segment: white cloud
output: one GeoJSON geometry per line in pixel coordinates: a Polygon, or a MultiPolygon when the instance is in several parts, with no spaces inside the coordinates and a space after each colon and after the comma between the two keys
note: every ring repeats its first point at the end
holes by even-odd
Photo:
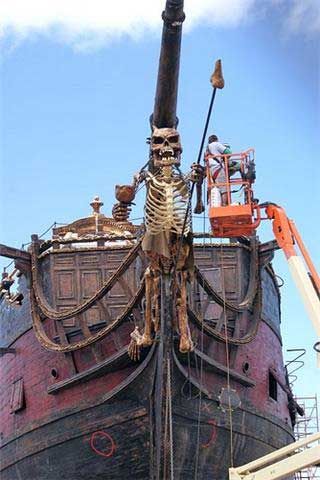
{"type": "MultiPolygon", "coordinates": [[[[135,39],[148,32],[159,32],[159,27],[161,23],[160,14],[164,6],[165,0],[0,0],[0,38],[9,38],[15,42],[19,41],[34,35],[45,35],[83,49],[100,46],[115,38],[125,35],[135,39]]],[[[235,26],[247,19],[253,11],[258,11],[267,7],[276,8],[278,4],[285,5],[284,14],[288,25],[291,30],[319,30],[319,13],[315,13],[320,0],[185,0],[185,9],[187,16],[185,26],[188,31],[201,22],[209,24],[230,27],[235,26]]]]}
{"type": "Polygon", "coordinates": [[[320,0],[293,0],[293,4],[288,18],[287,24],[290,30],[295,32],[302,31],[311,34],[316,32],[320,32],[320,0]]]}

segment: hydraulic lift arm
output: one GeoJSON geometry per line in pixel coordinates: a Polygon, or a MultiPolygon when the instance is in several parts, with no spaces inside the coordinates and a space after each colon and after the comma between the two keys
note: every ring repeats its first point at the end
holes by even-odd
{"type": "Polygon", "coordinates": [[[207,158],[208,199],[209,207],[209,215],[213,236],[220,238],[229,238],[254,235],[262,220],[268,219],[272,221],[274,235],[279,248],[283,250],[287,259],[292,276],[317,334],[318,341],[314,347],[318,354],[318,364],[320,368],[320,279],[299,233],[292,220],[288,218],[283,208],[271,202],[259,204],[258,200],[254,198],[252,187],[255,178],[254,161],[254,150],[250,149],[238,154],[212,156],[207,158]],[[225,173],[219,181],[215,178],[212,169],[217,161],[225,173]],[[230,172],[231,162],[239,164],[240,177],[234,177],[230,172]],[[239,197],[232,196],[241,190],[243,199],[239,203],[239,197]],[[215,196],[216,190],[221,194],[215,196]],[[263,210],[267,215],[262,216],[263,210]],[[209,162],[213,162],[213,167],[209,162]]]}
{"type": "MultiPolygon", "coordinates": [[[[276,248],[281,248],[284,252],[288,262],[289,268],[317,334],[318,340],[320,340],[320,279],[301,237],[292,220],[288,218],[283,208],[271,203],[260,204],[253,194],[252,185],[255,179],[254,168],[254,150],[250,149],[239,154],[213,156],[207,159],[208,198],[209,210],[209,217],[213,236],[219,238],[230,238],[254,235],[262,220],[267,219],[271,220],[276,241],[270,242],[264,252],[271,251],[276,248]],[[241,177],[232,177],[230,173],[230,160],[236,161],[240,166],[241,177]],[[214,178],[214,169],[217,162],[224,171],[224,176],[214,178]],[[241,189],[244,201],[239,201],[239,197],[234,197],[241,189]],[[261,215],[262,210],[266,212],[266,216],[261,215]]],[[[320,432],[305,439],[292,444],[241,467],[229,468],[229,480],[278,480],[287,478],[294,473],[311,466],[320,466],[320,432]],[[317,442],[316,446],[310,448],[311,442],[317,442]]],[[[314,347],[318,354],[318,365],[320,368],[320,341],[314,347]]]]}
{"type": "MultiPolygon", "coordinates": [[[[259,206],[265,208],[267,216],[273,223],[273,231],[279,247],[283,250],[287,259],[290,271],[299,292],[301,296],[319,339],[320,339],[320,300],[319,296],[320,290],[320,279],[301,237],[293,221],[288,218],[283,208],[273,204],[270,203],[259,206]],[[304,261],[298,254],[296,246],[298,246],[304,261]]],[[[317,348],[318,356],[318,365],[320,368],[320,359],[319,348],[317,348]]]]}
{"type": "Polygon", "coordinates": [[[320,433],[316,433],[302,440],[296,442],[249,463],[243,466],[229,469],[229,480],[279,480],[284,479],[293,474],[308,467],[320,464],[320,444],[318,443],[320,439],[320,433]],[[315,446],[311,447],[311,444],[317,442],[315,446]],[[302,452],[300,448],[305,448],[302,452]]]}

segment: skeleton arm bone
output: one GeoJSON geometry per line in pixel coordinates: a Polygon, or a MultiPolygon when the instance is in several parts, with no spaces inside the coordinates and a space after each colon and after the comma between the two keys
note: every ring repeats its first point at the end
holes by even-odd
{"type": "Polygon", "coordinates": [[[194,213],[199,214],[203,213],[205,209],[202,199],[202,186],[204,179],[205,175],[205,171],[204,167],[199,164],[195,163],[193,163],[191,167],[191,170],[188,175],[187,173],[186,180],[188,180],[196,185],[196,193],[197,197],[196,201],[196,205],[194,209],[194,213]]]}
{"type": "Polygon", "coordinates": [[[131,210],[131,206],[137,192],[139,185],[145,180],[146,176],[146,172],[142,170],[138,173],[134,175],[132,185],[116,185],[115,190],[115,194],[117,201],[119,202],[113,205],[112,214],[114,219],[119,222],[128,221],[131,210]]]}

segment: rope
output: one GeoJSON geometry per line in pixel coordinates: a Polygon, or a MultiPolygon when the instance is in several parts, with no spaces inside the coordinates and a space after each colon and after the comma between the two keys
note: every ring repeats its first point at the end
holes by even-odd
{"type": "MultiPolygon", "coordinates": [[[[39,238],[41,238],[53,228],[51,227],[56,227],[58,225],[67,225],[64,223],[60,223],[55,221],[55,222],[48,227],[43,233],[39,235],[39,238]]],[[[31,242],[25,242],[27,243],[23,243],[21,247],[23,249],[27,246],[28,246],[33,243],[31,242]]]]}
{"type": "MultiPolygon", "coordinates": [[[[217,89],[215,86],[213,90],[206,119],[205,125],[199,149],[197,161],[196,164],[200,165],[202,154],[206,136],[213,107],[217,89]]],[[[192,199],[193,194],[196,183],[193,183],[191,189],[190,198],[185,215],[180,241],[178,247],[177,253],[174,266],[174,273],[176,272],[176,268],[179,260],[180,253],[182,246],[184,236],[184,232],[188,221],[189,213],[191,209],[192,199]]]]}
{"type": "Polygon", "coordinates": [[[33,242],[31,249],[32,291],[37,304],[37,306],[43,316],[55,320],[65,320],[71,318],[84,312],[94,305],[99,300],[108,293],[118,280],[120,276],[124,273],[135,259],[140,248],[142,240],[140,240],[129,252],[113,275],[104,283],[100,289],[86,301],[72,309],[60,312],[52,309],[48,303],[44,296],[42,287],[40,285],[40,279],[37,254],[37,244],[33,242]]]}
{"type": "MultiPolygon", "coordinates": [[[[253,314],[255,321],[252,325],[250,329],[243,337],[239,338],[229,338],[228,340],[230,344],[238,345],[242,345],[251,342],[255,337],[257,333],[261,318],[262,300],[262,296],[261,287],[257,289],[257,294],[255,300],[255,306],[253,314]]],[[[188,315],[189,319],[198,325],[202,326],[206,334],[210,336],[225,342],[225,337],[226,336],[215,330],[204,322],[202,320],[192,308],[188,304],[188,315]]]]}
{"type": "MultiPolygon", "coordinates": [[[[231,303],[223,300],[223,298],[211,285],[204,276],[195,264],[194,270],[195,268],[195,274],[198,280],[202,285],[205,291],[211,299],[221,306],[226,305],[226,308],[232,311],[237,313],[241,313],[249,309],[249,306],[246,306],[241,303],[237,305],[231,303]]],[[[250,300],[251,307],[254,298],[250,300]]]]}
{"type": "Polygon", "coordinates": [[[42,237],[52,229],[52,227],[56,227],[57,223],[58,222],[55,222],[47,228],[39,237],[40,238],[42,237]]]}
{"type": "Polygon", "coordinates": [[[206,279],[197,266],[195,266],[195,274],[199,282],[208,295],[217,303],[221,306],[225,306],[230,310],[234,312],[240,313],[244,311],[252,309],[253,304],[256,296],[259,282],[258,267],[259,260],[258,255],[257,241],[252,237],[251,242],[250,269],[249,278],[249,282],[248,286],[247,291],[243,300],[237,305],[230,303],[217,292],[206,279]]]}
{"type": "Polygon", "coordinates": [[[170,359],[168,356],[167,363],[167,370],[168,374],[167,375],[168,395],[169,405],[168,403],[169,423],[169,435],[170,455],[170,480],[174,480],[174,464],[173,443],[173,424],[172,403],[172,396],[171,375],[171,366],[170,359]]]}
{"type": "MultiPolygon", "coordinates": [[[[199,387],[200,385],[199,394],[198,410],[197,431],[197,442],[196,455],[195,470],[195,474],[194,479],[197,480],[198,478],[199,457],[200,439],[201,414],[202,400],[203,375],[203,358],[201,355],[200,364],[200,380],[199,387]]],[[[201,337],[200,348],[201,353],[203,353],[204,347],[204,311],[202,306],[201,337]]],[[[205,216],[205,212],[203,212],[203,229],[205,232],[205,223],[206,221],[205,216]]],[[[203,237],[203,249],[205,249],[205,240],[203,237]]],[[[203,195],[205,198],[205,193],[203,188],[203,195]]],[[[195,354],[196,364],[197,367],[197,359],[195,354]]],[[[202,287],[203,289],[203,284],[202,287]]]]}
{"type": "Polygon", "coordinates": [[[10,261],[10,263],[6,265],[3,269],[3,270],[5,273],[7,269],[13,264],[15,260],[11,260],[13,261],[10,261]]]}
{"type": "Polygon", "coordinates": [[[190,352],[187,352],[188,366],[188,375],[182,386],[180,390],[181,391],[181,395],[187,400],[189,400],[192,398],[192,394],[191,389],[192,385],[190,380],[191,376],[190,352]],[[185,388],[187,384],[189,388],[189,391],[187,396],[185,393],[185,388]]]}
{"type": "MultiPolygon", "coordinates": [[[[197,442],[196,453],[195,472],[194,479],[197,480],[198,478],[199,455],[200,439],[200,433],[201,417],[202,397],[203,375],[203,359],[201,356],[200,363],[200,383],[198,409],[197,430],[197,442]]],[[[203,329],[202,327],[201,336],[201,352],[203,352],[203,343],[204,345],[203,338],[204,338],[203,333],[203,329]]],[[[204,321],[202,317],[202,326],[204,323],[204,321]]]]}
{"type": "Polygon", "coordinates": [[[169,415],[169,407],[168,386],[168,380],[167,378],[166,393],[165,414],[165,419],[164,440],[164,448],[163,469],[163,477],[166,478],[167,476],[167,448],[169,443],[168,440],[168,435],[169,415]]]}
{"type": "Polygon", "coordinates": [[[173,425],[172,402],[172,395],[171,372],[171,364],[169,354],[166,361],[167,375],[166,392],[165,415],[164,445],[163,471],[163,478],[167,478],[168,469],[167,456],[167,451],[169,446],[169,453],[170,475],[170,480],[174,480],[174,464],[173,441],[173,425]]]}
{"type": "MultiPolygon", "coordinates": [[[[230,435],[230,465],[233,469],[234,464],[233,459],[233,424],[231,403],[230,392],[230,366],[229,349],[228,332],[227,319],[226,308],[224,304],[223,312],[224,318],[225,338],[226,356],[227,378],[228,400],[229,407],[228,411],[229,415],[230,435]]],[[[221,244],[221,266],[222,272],[221,276],[222,284],[222,288],[224,299],[225,297],[225,293],[224,270],[224,259],[223,244],[221,244]]]]}
{"type": "Polygon", "coordinates": [[[136,305],[141,299],[144,293],[145,288],[145,284],[143,280],[131,300],[127,305],[123,313],[116,318],[113,322],[100,330],[100,331],[93,335],[76,343],[65,345],[60,345],[52,341],[45,332],[41,319],[37,311],[37,305],[33,290],[31,292],[31,310],[32,314],[34,331],[38,340],[42,346],[48,350],[65,353],[74,351],[90,345],[103,338],[124,321],[136,305]]]}

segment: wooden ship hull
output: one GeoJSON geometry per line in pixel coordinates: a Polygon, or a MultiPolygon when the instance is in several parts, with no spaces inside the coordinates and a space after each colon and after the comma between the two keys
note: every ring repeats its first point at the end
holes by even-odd
{"type": "MultiPolygon", "coordinates": [[[[188,287],[188,316],[195,348],[193,352],[183,354],[179,352],[175,331],[171,329],[173,341],[166,346],[166,334],[156,339],[151,347],[143,349],[139,361],[130,360],[127,351],[131,333],[136,325],[142,325],[144,304],[143,275],[146,262],[136,240],[114,240],[101,238],[87,243],[72,243],[46,242],[40,246],[37,268],[43,294],[55,310],[62,311],[85,301],[121,267],[132,251],[136,251],[123,273],[104,297],[83,313],[64,321],[45,319],[43,333],[64,348],[105,331],[105,335],[94,343],[74,351],[56,352],[44,348],[31,311],[30,290],[37,290],[31,279],[31,265],[27,256],[17,265],[25,272],[20,278],[20,291],[25,295],[22,307],[11,307],[4,298],[1,304],[1,344],[2,350],[1,423],[2,427],[1,476],[2,480],[53,480],[58,479],[91,480],[124,478],[147,479],[166,478],[171,467],[175,479],[227,479],[228,466],[242,464],[293,441],[293,434],[288,403],[288,389],[282,357],[280,329],[280,295],[266,247],[255,242],[218,245],[198,242],[194,245],[195,275],[188,287]],[[165,348],[169,348],[170,367],[163,363],[165,348]],[[226,364],[226,348],[229,352],[230,365],[226,364]],[[223,284],[226,295],[225,301],[221,295],[223,284]],[[166,428],[169,413],[171,421],[166,428]]],[[[168,292],[168,279],[162,278],[163,309],[162,328],[172,323],[165,304],[168,292]]]]}
{"type": "MultiPolygon", "coordinates": [[[[18,294],[10,294],[10,277],[3,278],[0,302],[1,391],[0,396],[1,450],[1,480],[46,480],[177,479],[219,480],[228,478],[228,467],[243,464],[294,441],[293,426],[296,408],[287,380],[283,362],[280,328],[280,296],[276,278],[270,264],[273,245],[261,244],[255,236],[215,245],[213,236],[192,234],[191,221],[186,245],[185,226],[190,204],[189,187],[180,172],[174,177],[172,171],[180,165],[181,147],[176,114],[182,24],[184,20],[183,0],[166,0],[156,96],[151,124],[152,132],[148,170],[140,169],[148,181],[144,226],[135,226],[128,221],[132,187],[118,185],[112,219],[101,214],[99,198],[92,202],[93,212],[89,217],[55,229],[51,240],[41,241],[34,235],[28,252],[0,245],[0,254],[14,259],[16,268],[20,271],[18,294]],[[152,263],[159,250],[152,246],[153,261],[141,240],[144,229],[150,240],[150,226],[156,219],[165,223],[162,239],[169,239],[166,248],[173,248],[170,235],[176,231],[175,248],[180,234],[182,247],[194,261],[187,272],[179,266],[179,253],[170,255],[159,274],[152,263]],[[174,216],[172,203],[168,206],[173,230],[169,234],[167,218],[161,212],[155,215],[152,209],[167,203],[167,198],[178,198],[179,203],[174,216]],[[147,321],[151,310],[155,333],[149,343],[145,341],[147,321]],[[152,199],[147,195],[158,167],[165,181],[152,184],[156,195],[152,199]],[[190,335],[182,346],[182,325],[190,335]],[[150,274],[156,286],[150,296],[150,274]],[[173,258],[176,262],[174,268],[167,266],[173,258]]],[[[218,89],[223,87],[223,78],[212,75],[218,89]]],[[[200,181],[196,192],[201,200],[200,181]]],[[[214,89],[209,113],[216,95],[214,89]]]]}

